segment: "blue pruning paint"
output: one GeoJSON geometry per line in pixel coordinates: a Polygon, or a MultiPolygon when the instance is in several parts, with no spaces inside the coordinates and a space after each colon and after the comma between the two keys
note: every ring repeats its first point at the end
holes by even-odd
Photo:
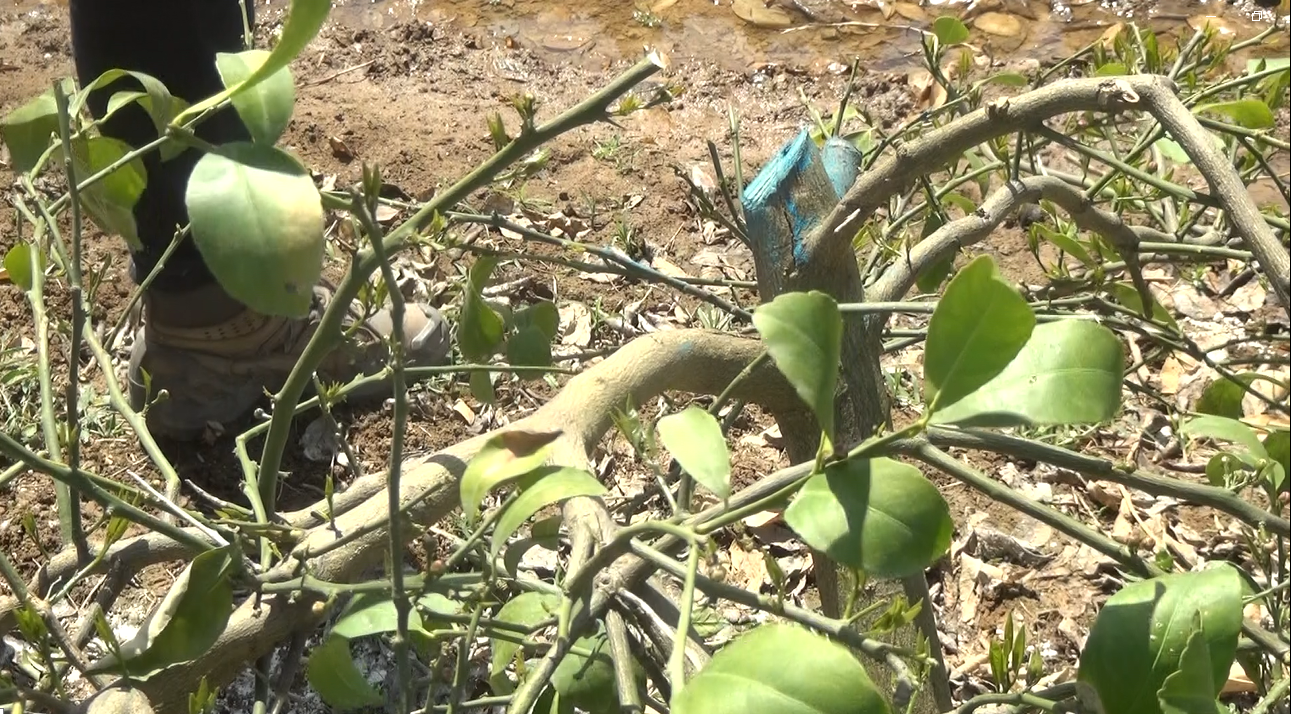
{"type": "Polygon", "coordinates": [[[817,147],[805,128],[780,149],[746,188],[741,199],[745,212],[750,238],[776,266],[783,258],[781,251],[786,244],[791,248],[795,265],[801,268],[808,258],[804,240],[814,227],[824,220],[856,178],[861,158],[860,152],[846,140],[834,137],[827,141],[823,151],[817,147]],[[791,234],[787,236],[778,235],[781,222],[772,220],[776,212],[783,212],[791,234]],[[822,170],[829,181],[808,178],[811,172],[822,170]]]}

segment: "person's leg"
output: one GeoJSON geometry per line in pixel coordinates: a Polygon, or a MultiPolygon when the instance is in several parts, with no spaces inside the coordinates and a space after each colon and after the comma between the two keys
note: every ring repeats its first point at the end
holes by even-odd
{"type": "MultiPolygon", "coordinates": [[[[293,319],[264,315],[251,310],[229,296],[212,276],[192,239],[186,239],[164,266],[144,297],[144,328],[135,336],[129,373],[131,403],[140,410],[163,388],[169,398],[148,405],[147,420],[153,433],[183,440],[199,436],[208,426],[223,426],[247,414],[268,390],[277,391],[315,330],[320,315],[332,298],[329,288],[316,287],[314,307],[306,318],[293,319]]],[[[110,68],[138,71],[157,77],[176,96],[190,102],[199,101],[223,89],[214,65],[216,53],[243,50],[243,22],[239,0],[71,0],[74,59],[81,84],[88,84],[110,68]]],[[[187,181],[201,153],[192,150],[166,163],[155,152],[146,159],[147,187],[134,211],[143,249],[133,255],[135,279],[142,280],[157,264],[176,232],[188,222],[184,199],[187,181]]],[[[384,340],[394,331],[388,310],[367,319],[351,341],[334,351],[319,371],[326,380],[341,381],[380,370],[386,358],[384,340]]],[[[448,329],[438,312],[428,305],[410,305],[402,330],[408,337],[408,362],[414,365],[440,363],[448,352],[448,329]]],[[[155,128],[143,109],[132,107],[114,114],[102,127],[103,133],[138,147],[155,138],[155,128]]],[[[200,125],[197,134],[214,145],[249,139],[234,110],[227,109],[200,125]]],[[[87,103],[92,114],[102,116],[111,93],[128,86],[128,82],[94,95],[87,103]]]]}
{"type": "MultiPolygon", "coordinates": [[[[224,89],[213,62],[217,52],[237,52],[244,49],[242,8],[236,0],[71,0],[70,9],[74,62],[81,87],[89,84],[107,70],[125,69],[150,75],[161,81],[174,96],[193,104],[224,89]]],[[[188,224],[184,196],[188,177],[201,155],[192,149],[164,163],[157,151],[143,158],[148,183],[134,211],[143,249],[133,255],[135,280],[142,280],[156,265],[178,228],[188,224]]],[[[214,282],[192,240],[186,237],[151,284],[161,291],[187,292],[214,282]]],[[[152,121],[140,106],[133,104],[117,112],[100,126],[103,133],[138,148],[158,137],[152,121]]],[[[226,108],[198,126],[197,135],[214,145],[250,138],[233,108],[226,108]]],[[[139,86],[127,77],[91,94],[87,104],[94,117],[104,116],[111,94],[139,86]]],[[[246,2],[248,13],[255,3],[246,2]]]]}

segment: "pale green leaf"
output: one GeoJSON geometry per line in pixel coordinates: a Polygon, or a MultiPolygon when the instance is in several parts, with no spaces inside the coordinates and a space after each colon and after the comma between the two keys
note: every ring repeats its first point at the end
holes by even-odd
{"type": "Polygon", "coordinates": [[[692,405],[683,411],[663,417],[656,423],[661,442],[687,473],[699,483],[723,499],[730,496],[730,456],[719,422],[705,410],[692,405]]]}
{"type": "Polygon", "coordinates": [[[547,460],[552,444],[561,432],[532,432],[517,430],[508,430],[495,435],[488,440],[467,466],[460,482],[460,502],[468,522],[474,522],[483,499],[491,489],[532,472],[547,460]]]}
{"type": "Polygon", "coordinates": [[[587,471],[568,467],[552,467],[542,469],[521,480],[517,497],[498,518],[491,539],[490,556],[495,558],[509,539],[522,524],[544,507],[580,496],[598,496],[607,492],[606,487],[587,471]]]}

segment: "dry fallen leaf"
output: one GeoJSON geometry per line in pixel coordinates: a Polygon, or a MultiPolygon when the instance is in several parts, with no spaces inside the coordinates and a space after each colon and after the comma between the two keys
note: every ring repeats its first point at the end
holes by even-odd
{"type": "Polygon", "coordinates": [[[1016,37],[1022,34],[1024,28],[1020,20],[1012,15],[995,12],[989,12],[983,14],[974,20],[974,27],[989,34],[1004,37],[1016,37]]]}
{"type": "Polygon", "coordinates": [[[732,9],[738,18],[757,27],[773,29],[784,29],[794,25],[792,16],[778,7],[767,7],[762,0],[733,0],[732,9]]]}
{"type": "Polygon", "coordinates": [[[940,84],[936,82],[931,73],[925,69],[918,69],[910,72],[907,78],[907,84],[913,91],[916,103],[920,110],[938,108],[947,101],[947,92],[940,84]]]}

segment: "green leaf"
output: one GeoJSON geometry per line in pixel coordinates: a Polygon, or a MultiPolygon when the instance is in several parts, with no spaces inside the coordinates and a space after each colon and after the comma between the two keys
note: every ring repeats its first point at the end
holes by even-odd
{"type": "Polygon", "coordinates": [[[278,41],[267,59],[240,83],[189,108],[176,117],[175,121],[181,123],[187,119],[251,89],[290,64],[318,33],[325,21],[331,8],[331,0],[292,0],[286,21],[283,25],[278,41]]]}
{"type": "Polygon", "coordinates": [[[812,476],[795,497],[784,515],[786,523],[810,545],[843,564],[877,577],[899,578],[921,572],[947,551],[953,528],[947,504],[938,491],[916,468],[887,458],[852,460],[830,464],[824,473],[812,476]]]}
{"type": "Polygon", "coordinates": [[[21,173],[28,173],[35,167],[52,142],[51,137],[58,133],[58,122],[57,105],[51,88],[0,119],[0,136],[9,150],[13,169],[21,173]]]}
{"type": "Polygon", "coordinates": [[[496,398],[490,371],[471,371],[469,379],[469,384],[470,390],[473,396],[482,403],[489,404],[495,404],[496,398]]]}
{"type": "Polygon", "coordinates": [[[692,405],[680,412],[663,417],[656,424],[662,444],[692,478],[724,500],[730,496],[730,456],[719,422],[705,410],[692,405]]]}
{"type": "Polygon", "coordinates": [[[1272,69],[1281,68],[1286,69],[1291,66],[1291,58],[1284,57],[1278,58],[1270,58],[1252,59],[1247,61],[1246,72],[1249,75],[1267,69],[1272,69]]]}
{"type": "Polygon", "coordinates": [[[1102,422],[1114,417],[1120,405],[1124,360],[1121,342],[1111,330],[1091,321],[1064,320],[1037,325],[1021,351],[995,378],[948,408],[939,409],[930,419],[930,423],[982,426],[1055,425],[1102,422]]]}
{"type": "Polygon", "coordinates": [[[1205,468],[1205,473],[1210,484],[1219,487],[1225,487],[1229,485],[1232,475],[1239,471],[1251,470],[1242,460],[1227,452],[1219,452],[1209,459],[1205,468]]]}
{"type": "MultiPolygon", "coordinates": [[[[1126,282],[1111,283],[1106,286],[1110,295],[1116,302],[1142,316],[1145,312],[1141,296],[1133,284],[1126,282]]],[[[1178,331],[1178,325],[1173,316],[1153,297],[1149,296],[1152,300],[1150,318],[1154,321],[1167,325],[1174,331],[1178,331]]]]}
{"type": "MultiPolygon", "coordinates": [[[[957,251],[950,251],[944,256],[920,271],[916,277],[916,287],[922,293],[931,293],[936,292],[953,271],[957,251]]],[[[922,228],[920,242],[926,239],[944,225],[944,221],[941,215],[935,212],[930,212],[927,217],[922,228]]]]}
{"type": "Polygon", "coordinates": [[[596,714],[618,710],[617,689],[607,636],[598,634],[576,640],[573,646],[590,651],[590,656],[570,652],[552,673],[551,684],[560,695],[562,702],[596,714]]]}
{"type": "Polygon", "coordinates": [[[232,611],[233,599],[231,576],[237,565],[232,546],[207,551],[197,555],[181,573],[162,600],[149,614],[132,640],[121,644],[121,660],[110,654],[91,668],[96,671],[128,672],[131,678],[146,680],[173,665],[191,662],[209,649],[223,632],[232,611]]]}
{"type": "Polygon", "coordinates": [[[540,301],[515,313],[514,322],[517,329],[522,329],[529,326],[533,326],[539,329],[548,341],[554,340],[559,330],[559,313],[555,304],[549,301],[540,301]]]}
{"type": "Polygon", "coordinates": [[[468,464],[460,482],[460,502],[468,522],[472,524],[478,515],[481,501],[491,489],[532,472],[547,460],[552,444],[560,435],[560,431],[546,432],[511,431],[505,431],[490,438],[468,464]]]}
{"type": "Polygon", "coordinates": [[[672,703],[672,714],[890,714],[890,708],[857,659],[844,647],[795,625],[772,624],[759,627],[733,641],[714,655],[710,662],[675,694],[672,703]]]}
{"type": "Polygon", "coordinates": [[[1183,148],[1178,143],[1171,139],[1163,138],[1153,144],[1161,151],[1162,155],[1179,164],[1191,164],[1191,158],[1183,148]]]}
{"type": "Polygon", "coordinates": [[[168,123],[187,103],[173,96],[163,82],[149,74],[121,69],[108,69],[77,93],[70,107],[71,115],[78,115],[90,93],[106,87],[123,78],[129,77],[135,80],[144,90],[143,94],[133,91],[117,92],[110,98],[105,116],[98,120],[102,122],[130,103],[138,103],[150,117],[158,136],[164,134],[168,123]]]}
{"type": "Polygon", "coordinates": [[[1053,230],[1042,224],[1038,223],[1032,225],[1030,229],[1033,233],[1051,243],[1064,252],[1074,257],[1088,267],[1093,267],[1094,262],[1087,250],[1075,238],[1053,230]]]}
{"type": "Polygon", "coordinates": [[[1098,67],[1093,76],[1101,77],[1118,76],[1122,76],[1129,73],[1128,69],[1124,63],[1116,62],[1109,62],[1098,67]]]}
{"type": "Polygon", "coordinates": [[[486,304],[481,293],[498,261],[494,257],[480,256],[470,270],[467,283],[463,288],[463,302],[458,332],[459,347],[466,360],[481,361],[491,357],[503,340],[504,323],[499,314],[486,304]]]}
{"type": "MultiPolygon", "coordinates": [[[[1242,401],[1247,393],[1238,382],[1221,376],[1207,387],[1195,406],[1195,412],[1234,419],[1243,418],[1242,401]]],[[[1248,387],[1259,377],[1256,373],[1244,373],[1234,376],[1248,387]]]]}
{"type": "Polygon", "coordinates": [[[836,303],[830,296],[818,291],[783,294],[754,310],[753,323],[763,338],[771,357],[802,399],[811,407],[827,439],[832,440],[834,421],[834,393],[838,372],[842,334],[842,320],[836,303]]]}
{"type": "Polygon", "coordinates": [[[225,144],[215,152],[202,155],[189,180],[186,197],[194,240],[204,260],[222,287],[233,297],[257,311],[271,315],[301,316],[307,313],[313,301],[313,289],[320,276],[324,254],[324,213],[320,196],[307,170],[288,154],[274,147],[244,142],[225,144]]]}
{"type": "Polygon", "coordinates": [[[933,33],[943,47],[965,42],[969,37],[969,32],[966,26],[958,18],[946,15],[938,17],[933,24],[933,33]]]}
{"type": "MultiPolygon", "coordinates": [[[[108,174],[104,178],[80,192],[82,205],[102,230],[121,236],[133,250],[138,250],[142,245],[138,236],[134,208],[146,185],[146,172],[141,158],[135,158],[108,174]]],[[[78,181],[82,181],[114,164],[134,150],[128,144],[106,136],[95,136],[85,140],[73,141],[73,154],[78,181]]]]}
{"type": "Polygon", "coordinates": [[[962,269],[949,283],[930,320],[925,356],[924,398],[931,413],[950,406],[996,377],[1013,359],[1027,342],[1035,325],[1035,317],[1025,300],[1014,288],[999,277],[994,262],[987,256],[979,256],[962,269]]]}
{"type": "Polygon", "coordinates": [[[1287,482],[1287,477],[1291,472],[1291,432],[1284,430],[1274,430],[1263,440],[1263,445],[1269,458],[1275,462],[1275,468],[1272,473],[1270,486],[1274,492],[1283,490],[1287,482]]]}
{"type": "MultiPolygon", "coordinates": [[[[530,591],[522,593],[508,601],[498,610],[493,619],[497,622],[509,623],[517,626],[530,627],[554,617],[560,609],[561,599],[557,595],[530,591]]],[[[505,676],[505,670],[512,662],[516,653],[520,648],[520,644],[500,639],[492,639],[492,655],[490,671],[490,681],[496,693],[503,688],[506,693],[510,693],[509,681],[505,676]],[[508,684],[500,687],[499,675],[508,684]]]]}
{"type": "MultiPolygon", "coordinates": [[[[397,611],[390,592],[363,592],[355,594],[333,626],[331,634],[351,640],[370,635],[397,631],[397,611]]],[[[424,610],[450,615],[460,613],[461,605],[439,593],[428,592],[415,599],[414,608],[409,615],[409,629],[419,631],[425,630],[420,611],[424,610]]]]}
{"type": "Polygon", "coordinates": [[[1211,686],[1210,675],[1212,669],[1205,635],[1199,613],[1193,620],[1192,629],[1179,660],[1179,668],[1165,678],[1157,696],[1163,714],[1227,714],[1227,708],[1221,706],[1216,699],[1218,692],[1211,686]]]}
{"type": "Polygon", "coordinates": [[[1222,115],[1232,120],[1242,127],[1255,130],[1268,128],[1274,126],[1274,117],[1272,112],[1264,102],[1258,99],[1250,98],[1246,98],[1230,101],[1206,104],[1196,108],[1197,113],[1207,112],[1222,115]]]}
{"type": "Polygon", "coordinates": [[[518,496],[498,518],[491,538],[490,557],[495,559],[502,548],[522,524],[544,507],[579,496],[596,496],[605,494],[608,490],[592,474],[584,470],[567,467],[548,467],[540,470],[521,480],[518,496]]]}
{"type": "MultiPolygon", "coordinates": [[[[242,121],[256,143],[271,146],[277,141],[289,124],[294,107],[295,91],[292,74],[289,67],[284,66],[251,88],[240,92],[232,99],[232,103],[242,121]]],[[[255,71],[269,59],[270,53],[264,50],[253,49],[237,53],[216,53],[216,66],[225,87],[233,87],[251,77],[255,71]]]]}
{"type": "Polygon", "coordinates": [[[1095,687],[1107,714],[1161,714],[1157,694],[1167,677],[1180,668],[1180,660],[1193,632],[1194,617],[1199,615],[1210,663],[1209,673],[1201,679],[1216,694],[1226,681],[1241,628],[1244,582],[1236,570],[1225,563],[1201,571],[1166,575],[1129,584],[1108,600],[1095,620],[1081,656],[1078,679],[1095,687]]]}
{"type": "Polygon", "coordinates": [[[1016,72],[1001,72],[990,76],[980,81],[977,85],[980,87],[989,84],[998,84],[1006,86],[1019,87],[1024,87],[1028,85],[1029,81],[1026,76],[1016,72]]]}
{"type": "Polygon", "coordinates": [[[33,283],[33,277],[31,257],[32,253],[31,245],[26,242],[18,242],[9,249],[4,256],[3,265],[4,270],[10,282],[25,292],[31,290],[33,283]]]}
{"type": "Polygon", "coordinates": [[[1195,437],[1208,438],[1222,442],[1230,442],[1242,447],[1243,451],[1235,452],[1239,457],[1251,464],[1269,456],[1253,429],[1239,421],[1224,417],[1208,415],[1190,417],[1180,428],[1180,434],[1195,437]]]}
{"type": "Polygon", "coordinates": [[[384,699],[357,669],[350,652],[348,640],[343,637],[330,635],[310,653],[307,666],[307,678],[310,684],[324,701],[333,708],[344,711],[366,707],[378,707],[384,703],[384,699]]]}
{"type": "MultiPolygon", "coordinates": [[[[519,366],[547,367],[552,364],[551,348],[549,338],[536,326],[530,325],[521,329],[507,339],[506,346],[507,362],[512,365],[519,366]]],[[[530,373],[521,377],[525,379],[537,379],[541,376],[530,373]]]]}

